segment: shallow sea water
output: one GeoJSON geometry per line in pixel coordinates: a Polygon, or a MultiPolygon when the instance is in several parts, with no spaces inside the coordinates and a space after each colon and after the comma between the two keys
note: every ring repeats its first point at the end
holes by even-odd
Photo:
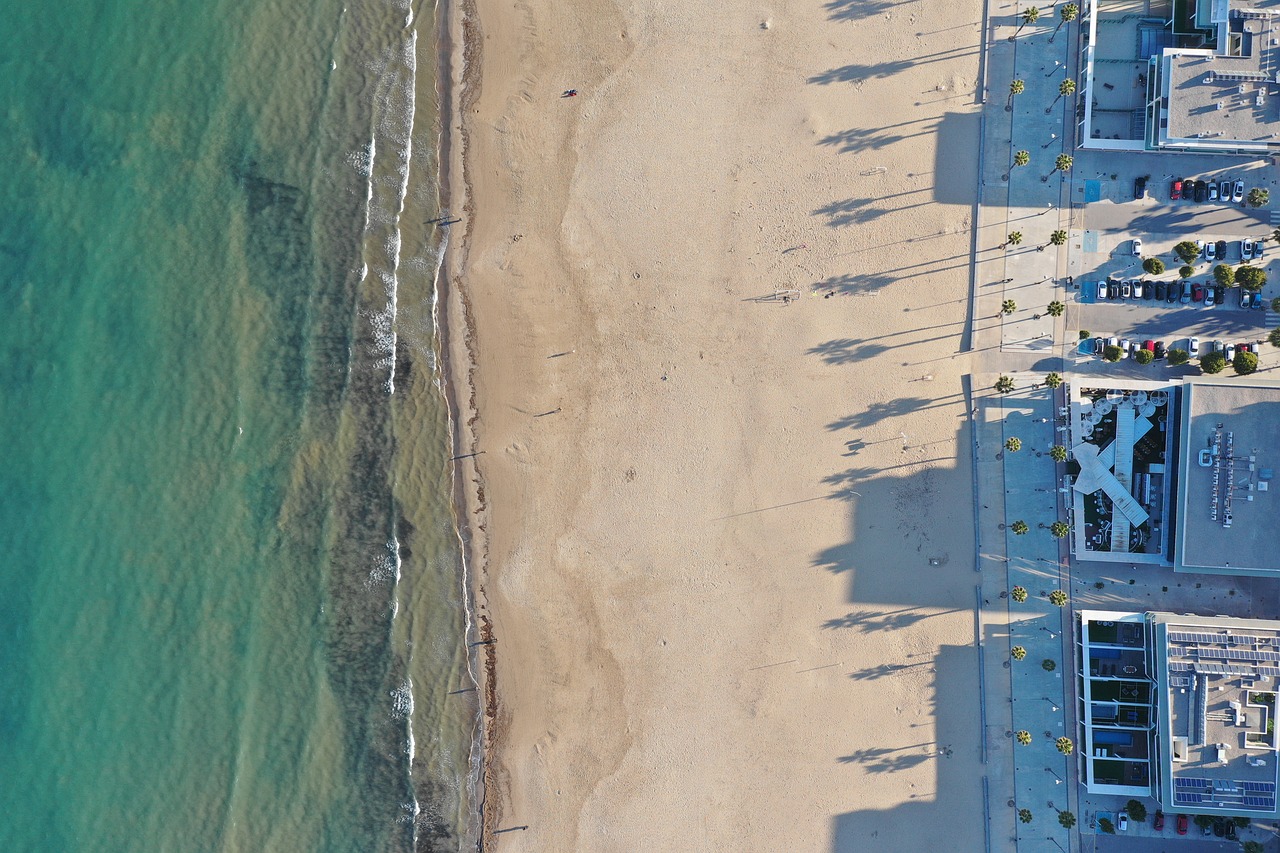
{"type": "Polygon", "coordinates": [[[449,500],[447,423],[436,385],[431,295],[440,235],[426,220],[436,215],[433,6],[373,0],[321,0],[303,7],[282,1],[72,0],[57,7],[0,0],[7,33],[0,46],[1,135],[0,314],[0,590],[0,849],[11,851],[381,851],[458,849],[469,844],[468,762],[475,707],[466,666],[459,558],[449,500]]]}

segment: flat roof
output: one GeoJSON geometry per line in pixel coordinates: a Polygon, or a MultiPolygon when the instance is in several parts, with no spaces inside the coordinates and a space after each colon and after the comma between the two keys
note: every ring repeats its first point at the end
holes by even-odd
{"type": "Polygon", "coordinates": [[[1270,815],[1276,813],[1278,771],[1274,732],[1268,732],[1268,724],[1275,710],[1277,681],[1280,676],[1280,623],[1274,621],[1149,614],[1155,628],[1159,686],[1166,711],[1161,720],[1161,735],[1166,748],[1161,777],[1164,804],[1180,810],[1270,815]]]}
{"type": "Polygon", "coordinates": [[[1272,470],[1280,470],[1280,382],[1242,378],[1220,379],[1201,377],[1186,380],[1182,394],[1181,443],[1175,565],[1179,570],[1234,574],[1268,574],[1280,571],[1280,548],[1275,547],[1274,528],[1280,517],[1280,481],[1273,486],[1269,478],[1272,470]]]}

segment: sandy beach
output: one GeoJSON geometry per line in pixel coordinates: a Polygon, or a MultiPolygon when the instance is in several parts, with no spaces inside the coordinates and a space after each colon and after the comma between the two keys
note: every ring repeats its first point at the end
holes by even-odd
{"type": "Polygon", "coordinates": [[[726,4],[695,0],[636,4],[575,0],[552,4],[473,0],[450,23],[459,48],[449,168],[451,206],[459,217],[445,264],[451,386],[459,406],[459,465],[478,615],[486,637],[485,850],[745,851],[980,850],[983,842],[977,660],[974,647],[974,513],[964,347],[978,146],[979,5],[941,15],[919,2],[726,4]]]}

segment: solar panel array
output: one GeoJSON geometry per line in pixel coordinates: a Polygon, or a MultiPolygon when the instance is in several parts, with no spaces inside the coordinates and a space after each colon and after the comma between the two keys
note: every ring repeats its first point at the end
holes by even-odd
{"type": "Polygon", "coordinates": [[[1214,792],[1215,783],[1211,780],[1197,777],[1174,777],[1174,800],[1177,805],[1195,805],[1205,803],[1223,803],[1244,808],[1274,812],[1276,800],[1276,786],[1274,782],[1251,781],[1230,782],[1217,782],[1218,794],[1214,792]],[[1243,791],[1243,795],[1236,802],[1236,790],[1243,791]]]}

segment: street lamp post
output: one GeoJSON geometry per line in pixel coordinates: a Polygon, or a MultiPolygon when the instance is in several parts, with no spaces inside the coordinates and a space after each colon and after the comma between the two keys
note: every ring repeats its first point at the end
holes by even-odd
{"type": "Polygon", "coordinates": [[[1046,149],[1052,145],[1056,140],[1056,133],[1052,133],[1050,141],[1042,145],[1042,149],[1046,149]]]}
{"type": "Polygon", "coordinates": [[[1049,77],[1061,70],[1066,67],[1058,60],[1054,60],[1054,68],[1043,76],[1049,77]]]}
{"type": "Polygon", "coordinates": [[[1046,766],[1045,771],[1054,776],[1057,784],[1061,784],[1064,780],[1060,777],[1050,768],[1046,766]]]}

